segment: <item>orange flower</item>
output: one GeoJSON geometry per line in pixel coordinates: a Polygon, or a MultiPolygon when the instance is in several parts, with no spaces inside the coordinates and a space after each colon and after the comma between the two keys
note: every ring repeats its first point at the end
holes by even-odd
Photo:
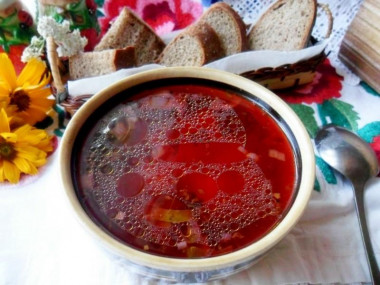
{"type": "Polygon", "coordinates": [[[32,125],[44,119],[54,103],[53,99],[48,98],[51,94],[50,88],[47,87],[50,81],[50,75],[47,71],[45,63],[36,59],[31,59],[26,65],[18,77],[17,76],[13,65],[7,54],[1,52],[0,57],[0,106],[7,104],[6,110],[8,115],[12,115],[13,119],[19,123],[26,123],[32,125]]]}
{"type": "Polygon", "coordinates": [[[0,111],[0,182],[8,181],[12,183],[16,183],[19,181],[21,173],[33,175],[38,173],[38,168],[46,163],[47,154],[53,150],[51,139],[52,137],[48,135],[46,131],[38,129],[26,124],[12,131],[9,124],[10,120],[3,108],[0,111]]]}

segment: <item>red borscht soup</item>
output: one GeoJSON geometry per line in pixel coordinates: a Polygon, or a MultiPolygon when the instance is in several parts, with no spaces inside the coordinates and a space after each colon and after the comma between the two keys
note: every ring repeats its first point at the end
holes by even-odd
{"type": "Polygon", "coordinates": [[[272,116],[258,103],[236,90],[227,89],[220,85],[211,86],[203,81],[192,83],[173,81],[164,81],[147,88],[139,86],[120,93],[108,101],[91,116],[81,129],[74,145],[72,160],[74,183],[79,200],[89,216],[108,233],[127,245],[148,253],[177,258],[197,258],[223,255],[242,248],[258,240],[271,230],[281,220],[292,200],[296,183],[296,166],[293,148],[284,131],[272,116]]]}

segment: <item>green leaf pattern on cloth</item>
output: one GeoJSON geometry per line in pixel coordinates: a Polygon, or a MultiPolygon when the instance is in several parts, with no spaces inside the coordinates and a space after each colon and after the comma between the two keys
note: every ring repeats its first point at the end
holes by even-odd
{"type": "Polygon", "coordinates": [[[98,7],[102,7],[104,3],[104,0],[95,0],[95,4],[96,3],[98,7]]]}
{"type": "Polygon", "coordinates": [[[54,130],[54,134],[57,136],[61,137],[63,134],[65,128],[66,128],[65,124],[65,120],[66,116],[65,117],[65,112],[64,108],[58,105],[54,105],[54,110],[57,114],[57,125],[55,129],[54,130]]]}
{"type": "Polygon", "coordinates": [[[318,179],[315,179],[314,188],[315,191],[320,192],[321,190],[321,189],[318,179]]]}
{"type": "MultiPolygon", "coordinates": [[[[355,106],[338,99],[329,99],[316,106],[318,111],[316,114],[312,107],[304,104],[290,104],[290,106],[302,120],[311,138],[315,138],[318,127],[317,121],[314,115],[317,115],[321,121],[323,126],[330,123],[347,128],[355,132],[367,142],[372,143],[375,137],[380,136],[380,121],[370,122],[358,130],[358,122],[360,118],[355,110],[355,106]]],[[[333,170],[329,165],[325,163],[323,159],[316,155],[316,164],[327,183],[332,184],[336,184],[337,180],[333,170]]],[[[319,191],[321,190],[320,183],[317,178],[314,186],[314,190],[319,191]]]]}
{"type": "Polygon", "coordinates": [[[366,125],[362,128],[358,130],[358,132],[359,136],[363,138],[367,143],[372,143],[375,137],[380,136],[380,121],[375,121],[377,122],[373,122],[366,125]]]}
{"type": "Polygon", "coordinates": [[[336,184],[337,182],[334,172],[328,164],[326,164],[324,160],[318,156],[316,156],[316,163],[318,168],[319,168],[325,179],[329,184],[336,184]]]}
{"type": "Polygon", "coordinates": [[[31,23],[23,23],[19,18],[19,13],[23,13],[27,19],[32,16],[27,13],[23,11],[16,11],[6,17],[0,17],[0,44],[6,52],[9,52],[10,46],[15,45],[25,45],[29,44],[30,40],[37,33],[33,24],[33,20],[30,19],[31,23]]]}
{"type": "MultiPolygon", "coordinates": [[[[355,99],[351,101],[345,101],[345,96],[342,92],[344,78],[338,75],[335,70],[327,60],[323,65],[324,69],[320,68],[319,71],[321,78],[313,87],[313,83],[309,84],[310,92],[306,87],[286,91],[278,93],[289,105],[300,118],[305,126],[309,134],[311,139],[314,139],[320,126],[323,126],[331,123],[348,129],[355,132],[373,147],[378,156],[380,152],[380,121],[370,122],[364,125],[359,115],[360,101],[354,100],[365,100],[365,98],[355,99]],[[323,80],[324,76],[330,82],[335,83],[327,86],[323,80]]],[[[328,184],[336,184],[337,180],[335,173],[331,167],[323,161],[323,159],[316,155],[316,165],[320,172],[315,181],[314,190],[321,191],[321,183],[323,178],[328,184]]],[[[361,82],[361,86],[365,91],[362,96],[371,96],[380,97],[380,95],[366,83],[361,82]]],[[[347,93],[353,89],[346,88],[347,95],[353,95],[347,93]]]]}
{"type": "Polygon", "coordinates": [[[301,104],[291,104],[289,105],[293,110],[302,120],[311,138],[314,138],[318,130],[318,125],[314,115],[315,114],[314,109],[309,106],[301,104]]]}
{"type": "Polygon", "coordinates": [[[319,114],[321,118],[321,120],[325,125],[327,122],[327,118],[329,118],[333,124],[340,126],[345,127],[355,132],[358,128],[358,124],[357,122],[359,119],[358,113],[354,109],[354,107],[350,104],[337,99],[331,99],[329,100],[325,100],[322,104],[318,105],[319,114]]]}
{"type": "Polygon", "coordinates": [[[365,82],[361,82],[360,84],[366,91],[366,92],[375,96],[380,97],[380,94],[377,92],[370,86],[366,83],[365,82]]]}
{"type": "Polygon", "coordinates": [[[80,0],[79,2],[71,3],[66,5],[64,10],[60,7],[52,5],[48,5],[44,6],[43,14],[47,16],[53,17],[56,21],[60,23],[67,19],[70,23],[71,30],[77,29],[82,30],[93,28],[98,32],[100,32],[100,27],[98,23],[97,18],[95,14],[91,14],[87,8],[85,0],[80,0]]]}
{"type": "Polygon", "coordinates": [[[71,29],[79,28],[81,30],[91,28],[95,28],[100,33],[100,29],[96,16],[90,13],[86,5],[86,1],[83,0],[76,3],[68,4],[66,8],[72,20],[71,26],[72,25],[71,29]],[[76,19],[81,19],[77,21],[76,19]]]}

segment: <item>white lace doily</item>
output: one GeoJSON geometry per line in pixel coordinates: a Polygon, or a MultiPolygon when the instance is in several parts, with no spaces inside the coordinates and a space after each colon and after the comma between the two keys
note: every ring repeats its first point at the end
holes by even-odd
{"type": "MultiPolygon", "coordinates": [[[[326,49],[332,64],[337,68],[338,73],[345,77],[347,83],[354,85],[358,84],[360,81],[359,77],[352,73],[338,58],[339,48],[348,27],[358,11],[363,0],[322,0],[317,3],[327,4],[333,16],[333,27],[329,43],[326,49]]],[[[249,1],[229,0],[225,0],[225,2],[231,5],[243,18],[248,23],[254,23],[259,17],[270,5],[277,0],[257,0],[249,1]]],[[[318,9],[318,15],[313,32],[313,36],[317,39],[323,38],[326,33],[327,25],[327,18],[325,14],[318,9]]]]}

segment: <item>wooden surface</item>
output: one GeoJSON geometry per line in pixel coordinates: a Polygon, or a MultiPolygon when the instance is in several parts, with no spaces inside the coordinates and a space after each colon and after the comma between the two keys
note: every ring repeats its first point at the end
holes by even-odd
{"type": "Polygon", "coordinates": [[[339,57],[349,68],[378,92],[380,92],[380,0],[365,0],[362,4],[361,8],[348,29],[341,46],[340,50],[339,57]]]}

